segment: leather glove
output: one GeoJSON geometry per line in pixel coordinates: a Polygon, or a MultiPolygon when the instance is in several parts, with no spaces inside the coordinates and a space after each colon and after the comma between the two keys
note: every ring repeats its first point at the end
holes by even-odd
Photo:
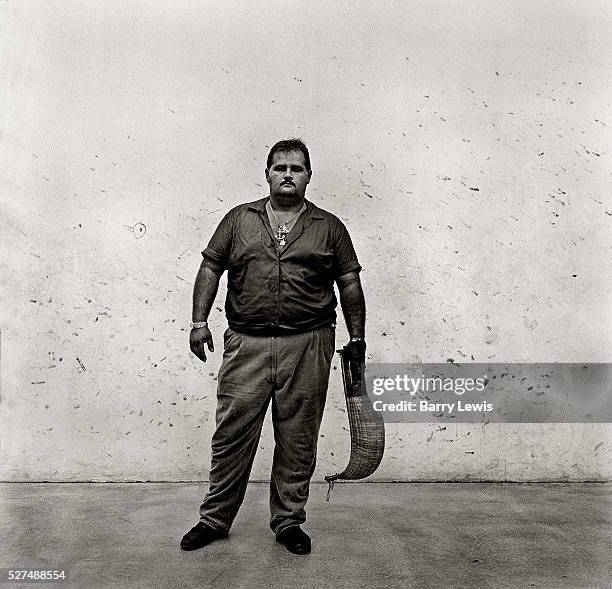
{"type": "Polygon", "coordinates": [[[354,341],[350,341],[343,349],[343,356],[347,359],[355,362],[359,364],[365,363],[366,342],[363,340],[358,340],[354,341]]]}

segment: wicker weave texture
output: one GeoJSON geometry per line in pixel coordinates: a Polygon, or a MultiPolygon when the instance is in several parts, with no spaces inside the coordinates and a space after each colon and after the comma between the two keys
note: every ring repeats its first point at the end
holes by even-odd
{"type": "Polygon", "coordinates": [[[326,481],[331,482],[337,480],[356,480],[365,478],[375,472],[382,460],[385,444],[385,434],[384,423],[381,415],[373,409],[372,403],[367,395],[346,397],[351,440],[351,451],[348,465],[341,473],[324,477],[326,481]]]}

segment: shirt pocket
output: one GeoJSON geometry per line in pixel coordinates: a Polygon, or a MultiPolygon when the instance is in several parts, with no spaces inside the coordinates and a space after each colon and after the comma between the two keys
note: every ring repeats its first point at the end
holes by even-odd
{"type": "Polygon", "coordinates": [[[258,262],[263,259],[264,247],[263,233],[261,229],[252,229],[233,238],[232,249],[230,259],[230,264],[237,270],[244,268],[253,262],[258,262]]]}
{"type": "Polygon", "coordinates": [[[307,264],[309,271],[309,279],[313,284],[322,285],[328,284],[331,281],[333,281],[333,266],[334,259],[333,252],[329,251],[317,251],[309,254],[307,264]]]}

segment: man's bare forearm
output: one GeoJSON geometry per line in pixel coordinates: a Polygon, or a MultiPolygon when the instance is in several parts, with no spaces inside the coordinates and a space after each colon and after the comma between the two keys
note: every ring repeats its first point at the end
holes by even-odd
{"type": "Polygon", "coordinates": [[[359,337],[361,338],[365,337],[365,317],[366,313],[364,296],[358,272],[351,272],[342,276],[337,280],[340,296],[340,301],[343,313],[349,334],[351,338],[359,337]]]}
{"type": "Polygon", "coordinates": [[[219,276],[210,268],[202,264],[196,277],[193,294],[193,300],[192,321],[197,322],[206,321],[208,317],[218,290],[219,282],[219,276]]]}

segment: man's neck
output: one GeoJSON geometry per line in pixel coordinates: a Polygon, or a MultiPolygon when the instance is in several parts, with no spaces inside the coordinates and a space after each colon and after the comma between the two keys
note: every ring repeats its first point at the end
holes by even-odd
{"type": "Polygon", "coordinates": [[[275,196],[271,194],[269,198],[272,207],[275,211],[285,213],[297,213],[302,207],[304,203],[305,198],[303,196],[297,203],[284,203],[280,202],[275,196]]]}

